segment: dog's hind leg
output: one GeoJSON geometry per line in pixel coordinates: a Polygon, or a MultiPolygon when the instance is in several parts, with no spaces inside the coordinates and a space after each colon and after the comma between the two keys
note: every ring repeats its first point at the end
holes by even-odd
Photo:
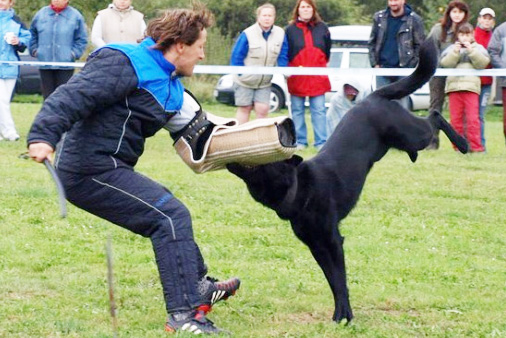
{"type": "Polygon", "coordinates": [[[464,154],[469,151],[469,147],[468,143],[465,138],[458,134],[454,129],[444,118],[440,113],[436,111],[432,111],[428,118],[433,128],[437,129],[442,130],[452,143],[457,147],[460,152],[464,154]]]}
{"type": "Polygon", "coordinates": [[[333,294],[335,305],[334,313],[332,317],[334,321],[339,322],[346,320],[348,325],[352,319],[353,315],[349,300],[349,295],[346,280],[346,275],[344,254],[343,245],[343,237],[337,234],[331,238],[319,238],[314,242],[306,242],[313,256],[323,271],[326,278],[331,288],[333,294]]]}

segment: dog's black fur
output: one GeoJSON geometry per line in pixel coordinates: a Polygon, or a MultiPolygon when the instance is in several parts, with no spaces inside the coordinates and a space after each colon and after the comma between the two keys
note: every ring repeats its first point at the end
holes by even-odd
{"type": "Polygon", "coordinates": [[[435,72],[438,58],[435,45],[430,39],[421,46],[419,66],[410,76],[388,86],[378,89],[346,114],[320,152],[310,160],[304,161],[297,155],[288,160],[254,167],[246,167],[233,163],[227,166],[230,171],[245,181],[250,192],[254,199],[277,212],[280,218],[290,220],[293,230],[298,238],[307,245],[324,273],[331,287],[335,303],[334,321],[349,320],[353,318],[346,282],[345,262],[343,248],[343,238],[340,234],[338,227],[339,222],[346,217],[358,201],[368,173],[375,162],[380,160],[391,147],[407,152],[412,162],[416,162],[418,151],[427,147],[436,128],[442,130],[462,153],[466,153],[468,149],[467,143],[448,123],[438,112],[431,112],[428,118],[415,117],[393,100],[409,95],[428,81],[435,72]]]}

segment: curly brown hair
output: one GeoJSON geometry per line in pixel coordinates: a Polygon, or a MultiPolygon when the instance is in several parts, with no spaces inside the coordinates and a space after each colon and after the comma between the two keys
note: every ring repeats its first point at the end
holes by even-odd
{"type": "Polygon", "coordinates": [[[161,16],[150,21],[146,30],[146,35],[152,38],[157,44],[152,48],[166,52],[173,44],[181,42],[187,45],[192,45],[199,37],[202,30],[208,28],[214,24],[214,16],[201,2],[194,2],[191,9],[174,9],[166,10],[161,16]]]}

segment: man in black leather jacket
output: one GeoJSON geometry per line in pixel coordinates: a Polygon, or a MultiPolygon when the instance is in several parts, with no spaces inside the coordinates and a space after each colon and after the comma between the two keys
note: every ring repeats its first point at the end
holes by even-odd
{"type": "MultiPolygon", "coordinates": [[[[372,29],[368,45],[369,47],[369,55],[371,66],[377,68],[414,68],[418,63],[419,48],[425,37],[424,26],[421,17],[413,11],[409,5],[405,4],[405,0],[388,0],[388,7],[384,10],[376,12],[374,16],[372,29]]],[[[400,78],[396,76],[377,76],[377,88],[378,88],[396,81],[400,78]]],[[[408,99],[404,98],[401,103],[405,108],[409,109],[408,99]]]]}

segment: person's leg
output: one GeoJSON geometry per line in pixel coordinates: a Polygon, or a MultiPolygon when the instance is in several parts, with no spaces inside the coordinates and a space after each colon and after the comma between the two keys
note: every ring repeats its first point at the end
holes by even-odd
{"type": "Polygon", "coordinates": [[[237,107],[236,118],[240,124],[248,122],[250,117],[250,113],[253,107],[253,100],[254,90],[250,88],[244,87],[234,82],[234,94],[235,104],[237,107]]]}
{"type": "Polygon", "coordinates": [[[270,105],[271,87],[260,88],[255,90],[253,99],[254,103],[254,109],[256,114],[256,118],[267,118],[268,116],[270,105]]]}
{"type": "Polygon", "coordinates": [[[460,96],[461,92],[451,92],[448,94],[449,102],[450,124],[455,130],[458,134],[465,137],[464,131],[463,118],[463,103],[460,96]]]}
{"type": "Polygon", "coordinates": [[[307,132],[305,120],[305,106],[304,108],[305,97],[301,97],[293,95],[292,94],[290,98],[291,102],[291,109],[292,119],[294,123],[296,134],[297,141],[297,145],[301,147],[305,147],[308,145],[307,136],[307,132]]]}
{"type": "Polygon", "coordinates": [[[502,93],[503,111],[503,133],[506,140],[506,87],[502,87],[502,93]]]}
{"type": "Polygon", "coordinates": [[[481,134],[479,116],[479,95],[473,92],[469,92],[465,91],[467,92],[462,92],[463,105],[467,129],[466,131],[467,137],[471,146],[471,150],[474,152],[480,152],[484,151],[481,141],[481,134]]]}
{"type": "Polygon", "coordinates": [[[314,145],[318,150],[323,146],[327,139],[326,118],[325,95],[321,95],[319,96],[311,97],[309,98],[311,118],[314,134],[314,145]]]}
{"type": "Polygon", "coordinates": [[[485,114],[490,97],[491,93],[491,85],[482,85],[480,94],[479,99],[479,116],[480,128],[481,142],[483,147],[486,148],[485,131],[485,114]]]}
{"type": "Polygon", "coordinates": [[[16,84],[16,79],[0,79],[0,135],[1,137],[10,141],[15,141],[19,139],[19,136],[15,128],[15,125],[12,116],[10,108],[10,103],[15,84],[16,84]]]}
{"type": "MultiPolygon", "coordinates": [[[[436,76],[431,78],[429,82],[430,98],[430,103],[429,112],[434,111],[443,112],[443,108],[445,97],[445,91],[446,77],[436,76]]],[[[434,150],[439,148],[439,130],[435,130],[433,137],[430,144],[426,149],[434,149],[434,150]]]]}
{"type": "Polygon", "coordinates": [[[378,89],[391,83],[390,78],[391,77],[385,76],[377,76],[376,79],[376,89],[378,89]]]}
{"type": "Polygon", "coordinates": [[[57,70],[55,73],[55,87],[53,91],[57,89],[56,88],[63,84],[67,83],[73,75],[74,74],[74,70],[72,69],[68,70],[57,70]]]}
{"type": "Polygon", "coordinates": [[[250,113],[253,107],[250,105],[248,106],[238,106],[237,109],[235,118],[238,120],[239,124],[242,124],[248,122],[250,117],[250,113]]]}
{"type": "Polygon", "coordinates": [[[54,91],[56,87],[55,70],[47,69],[39,69],[39,71],[41,79],[41,89],[44,100],[54,91]]]}
{"type": "Polygon", "coordinates": [[[205,268],[198,247],[194,241],[190,214],[186,207],[172,195],[169,190],[148,178],[127,169],[116,169],[101,174],[90,176],[79,176],[59,171],[69,201],[79,207],[93,214],[125,228],[135,233],[151,239],[163,289],[167,312],[174,313],[194,310],[201,304],[201,300],[198,288],[199,275],[205,272],[205,268]]]}

